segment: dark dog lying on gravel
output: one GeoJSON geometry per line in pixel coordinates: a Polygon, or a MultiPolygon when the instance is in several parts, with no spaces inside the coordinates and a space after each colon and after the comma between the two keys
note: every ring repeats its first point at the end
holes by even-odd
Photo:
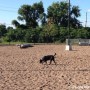
{"type": "Polygon", "coordinates": [[[47,61],[50,60],[50,65],[52,61],[56,64],[55,59],[56,53],[53,55],[48,55],[41,58],[43,59],[40,59],[40,63],[44,64],[42,63],[46,62],[47,65],[47,61]]]}

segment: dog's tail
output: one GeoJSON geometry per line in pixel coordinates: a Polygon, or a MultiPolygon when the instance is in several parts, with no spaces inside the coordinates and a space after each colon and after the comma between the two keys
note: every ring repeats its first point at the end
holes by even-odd
{"type": "Polygon", "coordinates": [[[53,55],[56,56],[56,53],[53,55]]]}

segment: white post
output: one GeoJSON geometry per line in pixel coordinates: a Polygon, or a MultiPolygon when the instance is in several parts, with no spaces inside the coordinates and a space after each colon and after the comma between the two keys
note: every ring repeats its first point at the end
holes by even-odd
{"type": "Polygon", "coordinates": [[[71,40],[70,39],[66,39],[66,46],[65,50],[69,50],[68,51],[72,50],[71,40]]]}

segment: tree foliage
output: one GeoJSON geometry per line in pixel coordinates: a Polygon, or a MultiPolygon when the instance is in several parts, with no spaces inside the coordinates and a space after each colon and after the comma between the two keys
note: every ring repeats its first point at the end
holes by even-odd
{"type": "Polygon", "coordinates": [[[61,42],[65,42],[66,38],[70,35],[71,40],[72,39],[81,38],[87,39],[85,38],[90,38],[90,27],[86,28],[82,27],[82,26],[79,20],[77,19],[80,15],[80,10],[78,6],[71,6],[70,15],[70,32],[69,32],[67,27],[68,25],[68,3],[64,2],[56,2],[52,3],[52,5],[47,8],[47,15],[44,11],[44,9],[42,1],[38,2],[40,3],[35,3],[32,5],[23,5],[19,8],[18,12],[19,16],[17,17],[18,19],[19,21],[13,19],[12,24],[16,27],[15,29],[11,27],[6,28],[6,26],[4,25],[0,25],[0,36],[1,38],[4,37],[4,40],[8,42],[15,41],[20,41],[34,43],[44,43],[61,42]],[[25,23],[21,24],[20,22],[18,22],[21,21],[25,23]]]}
{"type": "Polygon", "coordinates": [[[4,36],[7,32],[6,26],[1,24],[0,27],[0,37],[4,36]]]}
{"type": "Polygon", "coordinates": [[[35,3],[32,5],[23,5],[19,8],[18,12],[19,16],[18,17],[17,16],[18,20],[26,22],[25,23],[25,25],[20,25],[20,23],[18,21],[14,20],[13,19],[12,24],[16,26],[17,27],[22,28],[24,26],[25,27],[26,26],[28,28],[33,27],[31,28],[36,28],[37,25],[38,27],[38,21],[40,18],[41,13],[42,14],[44,18],[45,14],[44,16],[44,9],[42,1],[38,2],[40,3],[35,3]]]}
{"type": "MultiPolygon", "coordinates": [[[[64,2],[58,2],[54,3],[50,6],[48,7],[47,11],[48,15],[47,13],[49,19],[51,19],[51,23],[52,22],[56,24],[61,26],[62,27],[67,27],[68,25],[68,3],[64,2]]],[[[81,27],[81,24],[77,18],[80,16],[80,10],[78,6],[71,6],[70,15],[70,23],[71,27],[76,28],[81,27]]]]}

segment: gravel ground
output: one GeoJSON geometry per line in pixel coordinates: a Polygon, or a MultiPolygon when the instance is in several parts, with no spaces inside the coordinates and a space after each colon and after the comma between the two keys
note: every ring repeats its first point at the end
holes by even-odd
{"type": "Polygon", "coordinates": [[[75,46],[71,47],[74,49],[71,51],[65,51],[65,45],[34,45],[34,47],[32,47],[24,49],[20,49],[19,47],[15,46],[0,46],[0,90],[90,90],[90,46],[75,46]],[[49,66],[49,61],[47,65],[45,64],[40,64],[39,61],[44,55],[52,54],[56,53],[57,53],[55,60],[56,60],[57,65],[56,65],[52,62],[51,66],[50,64],[49,66]]]}

